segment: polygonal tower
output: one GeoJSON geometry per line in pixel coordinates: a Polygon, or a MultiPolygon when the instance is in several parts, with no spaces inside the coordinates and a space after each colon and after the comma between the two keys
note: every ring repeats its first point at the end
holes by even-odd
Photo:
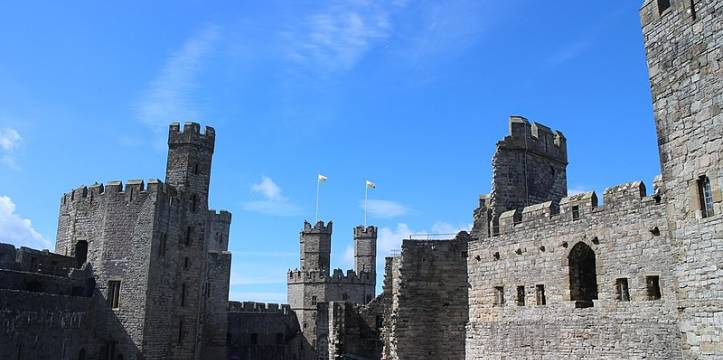
{"type": "Polygon", "coordinates": [[[330,265],[331,244],[332,224],[330,220],[325,227],[323,222],[319,221],[312,227],[310,223],[305,222],[304,227],[300,235],[300,251],[301,249],[300,265],[302,271],[319,271],[327,276],[329,275],[330,265]]]}
{"type": "Polygon", "coordinates": [[[676,293],[684,358],[723,358],[723,322],[719,316],[723,311],[723,285],[720,262],[723,257],[723,203],[721,193],[723,186],[723,100],[722,27],[723,0],[646,0],[641,9],[641,15],[657,132],[663,182],[663,194],[667,199],[669,228],[671,232],[677,287],[676,293]]]}

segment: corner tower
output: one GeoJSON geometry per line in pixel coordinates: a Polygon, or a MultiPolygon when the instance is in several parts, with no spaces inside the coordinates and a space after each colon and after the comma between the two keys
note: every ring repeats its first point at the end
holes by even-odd
{"type": "Polygon", "coordinates": [[[354,228],[354,249],[355,271],[360,277],[362,273],[370,273],[375,280],[376,266],[376,255],[377,233],[377,228],[373,226],[364,227],[362,226],[358,226],[354,228]]]}
{"type": "Polygon", "coordinates": [[[721,358],[723,354],[723,323],[719,316],[723,311],[723,285],[720,261],[723,256],[723,203],[721,193],[723,186],[723,100],[722,27],[723,0],[645,0],[640,13],[643,30],[663,180],[663,196],[667,198],[667,216],[672,239],[676,294],[684,358],[721,358]]]}
{"type": "Polygon", "coordinates": [[[166,172],[166,182],[181,190],[204,197],[198,199],[199,203],[207,197],[210,180],[211,163],[215,142],[215,129],[207,126],[204,133],[200,133],[200,125],[196,123],[185,123],[182,132],[178,123],[172,123],[169,128],[167,165],[166,172]]]}

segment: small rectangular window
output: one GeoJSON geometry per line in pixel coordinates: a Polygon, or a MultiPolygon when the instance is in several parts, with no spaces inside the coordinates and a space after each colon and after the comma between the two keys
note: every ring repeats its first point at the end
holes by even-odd
{"type": "Polygon", "coordinates": [[[121,281],[109,281],[108,284],[107,302],[113,310],[119,308],[119,297],[121,281]]]}
{"type": "Polygon", "coordinates": [[[572,214],[573,220],[579,220],[580,216],[580,211],[579,206],[573,206],[572,209],[572,214]]]}
{"type": "Polygon", "coordinates": [[[628,283],[628,279],[626,278],[618,278],[620,279],[616,279],[616,300],[621,301],[630,301],[629,288],[628,283]]]}
{"type": "Polygon", "coordinates": [[[647,294],[648,300],[657,300],[661,299],[661,291],[659,283],[659,276],[647,276],[646,279],[647,294]]]}
{"type": "Polygon", "coordinates": [[[196,213],[198,204],[198,199],[197,194],[193,194],[192,196],[191,211],[196,213]]]}
{"type": "Polygon", "coordinates": [[[316,296],[312,296],[311,304],[314,305],[318,304],[317,303],[317,298],[316,296]]]}
{"type": "Polygon", "coordinates": [[[164,231],[164,233],[161,233],[160,237],[159,250],[159,257],[165,257],[167,245],[167,235],[164,231]]]}
{"type": "Polygon", "coordinates": [[[518,286],[517,289],[517,297],[516,302],[518,306],[524,306],[525,304],[525,287],[523,286],[518,286]]]}
{"type": "Polygon", "coordinates": [[[193,230],[191,226],[188,226],[186,230],[185,243],[186,246],[190,246],[192,234],[193,230]]]}
{"type": "Polygon", "coordinates": [[[711,187],[710,180],[707,176],[701,176],[698,180],[698,187],[699,199],[701,206],[702,217],[706,218],[714,215],[713,200],[712,191],[711,187]]]}
{"type": "Polygon", "coordinates": [[[250,336],[250,344],[253,345],[257,345],[258,343],[258,334],[256,333],[252,333],[250,336]]]}
{"type": "Polygon", "coordinates": [[[181,307],[185,306],[186,284],[184,284],[186,283],[182,284],[180,301],[180,305],[181,307]]]}
{"type": "Polygon", "coordinates": [[[189,266],[190,266],[190,262],[188,257],[185,257],[184,260],[184,269],[187,270],[188,270],[189,266]]]}
{"type": "Polygon", "coordinates": [[[184,321],[182,317],[179,321],[178,332],[178,337],[177,341],[179,345],[182,344],[184,332],[183,331],[184,321]]]}
{"type": "Polygon", "coordinates": [[[545,285],[536,285],[535,288],[535,297],[537,301],[537,305],[546,305],[547,303],[547,299],[545,299],[545,285]]]}
{"type": "Polygon", "coordinates": [[[499,286],[494,288],[495,293],[494,304],[496,306],[503,306],[505,301],[504,296],[504,287],[499,286]]]}
{"type": "Polygon", "coordinates": [[[661,14],[667,10],[671,5],[670,0],[657,0],[657,2],[659,14],[661,14]]]}

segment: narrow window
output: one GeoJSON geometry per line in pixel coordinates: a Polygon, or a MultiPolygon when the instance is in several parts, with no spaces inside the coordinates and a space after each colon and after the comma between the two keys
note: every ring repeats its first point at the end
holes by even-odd
{"type": "Polygon", "coordinates": [[[86,352],[84,348],[81,348],[80,352],[79,350],[78,360],[85,360],[86,358],[86,352]]]}
{"type": "Polygon", "coordinates": [[[185,239],[185,244],[186,246],[190,246],[191,240],[191,238],[193,230],[191,226],[188,226],[187,229],[185,239]]]}
{"type": "Polygon", "coordinates": [[[199,165],[197,162],[194,166],[194,174],[197,175],[199,174],[199,165]]]}
{"type": "Polygon", "coordinates": [[[690,0],[689,8],[689,12],[691,16],[692,20],[694,20],[694,22],[697,18],[697,15],[695,7],[695,0],[690,0]]]}
{"type": "Polygon", "coordinates": [[[572,209],[572,213],[573,219],[574,221],[579,220],[580,216],[580,211],[579,206],[573,206],[572,209]]]}
{"type": "Polygon", "coordinates": [[[282,345],[284,341],[284,338],[283,333],[276,333],[276,344],[278,345],[282,345]]]}
{"type": "Polygon", "coordinates": [[[342,296],[342,300],[346,301],[347,299],[348,301],[348,294],[346,293],[345,292],[342,296]]]}
{"type": "Polygon", "coordinates": [[[381,329],[383,326],[383,316],[379,315],[376,315],[375,321],[376,329],[381,329]]]}
{"type": "Polygon", "coordinates": [[[211,287],[212,283],[209,282],[207,285],[206,290],[207,290],[206,293],[206,297],[209,298],[210,298],[211,294],[211,287]]]}
{"type": "Polygon", "coordinates": [[[710,217],[714,215],[713,202],[712,192],[711,188],[710,179],[706,176],[701,176],[698,180],[698,190],[701,207],[702,215],[705,218],[710,217]]]}
{"type": "Polygon", "coordinates": [[[192,197],[192,201],[191,208],[192,212],[196,212],[198,203],[198,199],[197,194],[193,194],[192,197]]]}
{"type": "Polygon", "coordinates": [[[660,14],[662,15],[663,12],[669,8],[670,8],[671,4],[670,5],[670,0],[657,0],[658,7],[659,13],[660,14]]]}
{"type": "Polygon", "coordinates": [[[186,257],[184,259],[184,269],[187,270],[188,270],[189,266],[189,259],[190,258],[186,257]]]}
{"type": "Polygon", "coordinates": [[[661,299],[661,292],[659,282],[659,276],[647,276],[646,279],[647,294],[648,300],[657,300],[661,299]]]}
{"type": "Polygon", "coordinates": [[[628,283],[628,279],[626,278],[618,278],[620,279],[616,279],[616,300],[621,301],[630,301],[629,288],[628,283]]]}
{"type": "Polygon", "coordinates": [[[185,306],[186,284],[185,283],[183,284],[182,285],[181,291],[180,306],[183,307],[185,306]]]}
{"type": "Polygon", "coordinates": [[[160,236],[159,253],[159,257],[165,257],[167,244],[167,235],[164,231],[160,236]]]}
{"type": "Polygon", "coordinates": [[[544,285],[540,284],[541,285],[536,285],[536,301],[537,305],[546,305],[546,302],[545,289],[544,285]]]}
{"type": "Polygon", "coordinates": [[[250,344],[253,345],[257,345],[258,343],[258,334],[256,333],[252,333],[250,337],[250,344]]]}
{"type": "Polygon", "coordinates": [[[517,297],[516,302],[518,306],[524,306],[525,304],[525,287],[523,286],[518,286],[517,289],[517,297]]]}
{"type": "Polygon", "coordinates": [[[317,303],[317,298],[316,296],[312,296],[311,304],[314,305],[318,304],[317,303]]]}
{"type": "Polygon", "coordinates": [[[494,288],[495,293],[494,304],[496,306],[500,306],[504,305],[504,287],[499,286],[494,288]]]}
{"type": "Polygon", "coordinates": [[[107,302],[113,310],[119,308],[119,297],[121,281],[109,281],[108,284],[107,302]]]}
{"type": "Polygon", "coordinates": [[[177,342],[179,345],[182,344],[184,332],[183,333],[184,320],[182,317],[179,321],[178,332],[178,337],[177,342]]]}

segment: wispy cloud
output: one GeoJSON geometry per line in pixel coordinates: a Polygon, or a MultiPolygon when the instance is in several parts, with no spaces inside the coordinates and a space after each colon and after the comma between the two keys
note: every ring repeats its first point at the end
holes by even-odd
{"type": "Polygon", "coordinates": [[[335,1],[329,6],[306,17],[304,21],[294,29],[283,33],[287,45],[286,54],[292,61],[318,69],[331,72],[351,69],[360,61],[363,56],[381,40],[388,38],[392,29],[390,19],[391,13],[407,5],[405,1],[395,1],[389,2],[354,0],[335,1]]]}
{"type": "Polygon", "coordinates": [[[563,64],[576,58],[582,55],[585,51],[591,47],[591,41],[587,40],[581,40],[570,43],[559,49],[548,57],[547,62],[552,66],[557,66],[563,64]]]}
{"type": "Polygon", "coordinates": [[[20,169],[16,161],[13,152],[20,145],[22,138],[17,130],[10,128],[0,129],[0,163],[11,169],[15,170],[20,169]]]}
{"type": "Polygon", "coordinates": [[[263,176],[259,182],[251,185],[251,192],[259,195],[263,198],[259,200],[253,200],[247,201],[242,204],[242,208],[247,211],[255,212],[267,215],[280,216],[298,216],[301,212],[300,207],[293,203],[288,199],[282,195],[281,188],[269,177],[263,176]]]}
{"type": "MultiPolygon", "coordinates": [[[[391,218],[403,216],[410,212],[408,208],[403,204],[399,202],[388,200],[383,200],[376,199],[372,200],[367,200],[367,208],[368,214],[374,217],[379,218],[391,218]]],[[[364,201],[360,201],[360,208],[364,209],[364,201]]]]}
{"type": "Polygon", "coordinates": [[[0,241],[9,243],[20,246],[37,247],[49,248],[51,243],[42,236],[39,232],[35,230],[30,219],[25,218],[15,213],[16,206],[9,196],[0,196],[0,241]]]}
{"type": "Polygon", "coordinates": [[[198,85],[198,76],[204,66],[205,60],[212,51],[219,36],[219,28],[215,26],[208,26],[186,40],[182,46],[170,55],[157,77],[150,82],[141,101],[137,107],[137,115],[140,121],[153,130],[155,135],[164,133],[168,124],[173,121],[183,121],[187,119],[193,119],[199,117],[199,111],[197,102],[193,100],[193,94],[198,85]]]}
{"type": "Polygon", "coordinates": [[[587,192],[594,191],[584,186],[580,186],[578,185],[568,189],[568,196],[571,196],[587,192]]]}

